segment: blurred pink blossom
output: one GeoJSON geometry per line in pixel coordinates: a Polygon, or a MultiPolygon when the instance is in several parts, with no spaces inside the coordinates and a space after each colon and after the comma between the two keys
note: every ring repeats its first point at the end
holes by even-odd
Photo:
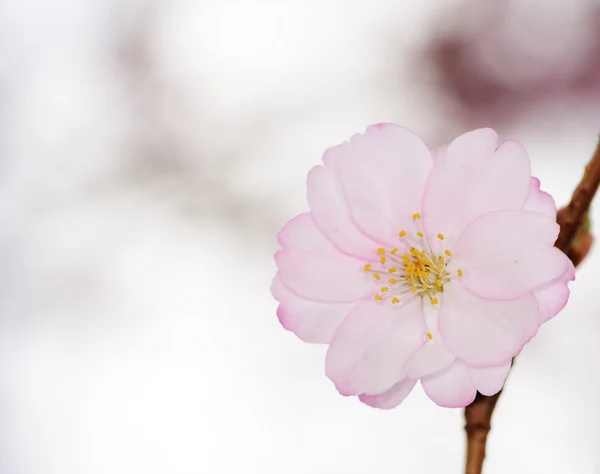
{"type": "Polygon", "coordinates": [[[516,119],[537,113],[543,115],[549,105],[560,104],[553,109],[558,116],[548,120],[559,120],[561,115],[572,113],[583,116],[581,109],[590,108],[593,112],[600,102],[600,64],[597,60],[600,53],[600,10],[596,2],[577,0],[570,2],[512,2],[504,0],[489,2],[468,0],[449,8],[425,49],[424,61],[433,66],[441,92],[451,101],[453,114],[457,114],[467,123],[493,123],[499,126],[508,124],[516,119]]]}

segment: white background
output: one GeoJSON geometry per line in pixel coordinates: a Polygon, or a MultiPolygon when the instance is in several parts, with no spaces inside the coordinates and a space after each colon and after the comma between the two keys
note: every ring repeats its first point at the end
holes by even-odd
{"type": "MultiPolygon", "coordinates": [[[[463,411],[438,408],[418,388],[397,410],[381,412],[340,396],[324,375],[324,347],[304,344],[279,326],[269,288],[274,272],[275,233],[286,220],[305,210],[305,175],[326,149],[375,122],[394,121],[415,130],[434,146],[462,131],[441,99],[428,89],[426,72],[415,82],[413,52],[451,15],[456,2],[306,0],[302,2],[257,0],[158,1],[90,0],[3,0],[0,4],[0,473],[6,474],[184,474],[191,473],[380,474],[461,472],[464,456],[463,411]]],[[[600,319],[596,254],[579,269],[568,308],[546,325],[521,354],[496,411],[488,449],[487,473],[599,473],[600,319]]],[[[594,112],[571,111],[565,104],[554,104],[500,130],[502,139],[519,139],[529,149],[535,174],[560,205],[566,203],[595,144],[594,112]]]]}

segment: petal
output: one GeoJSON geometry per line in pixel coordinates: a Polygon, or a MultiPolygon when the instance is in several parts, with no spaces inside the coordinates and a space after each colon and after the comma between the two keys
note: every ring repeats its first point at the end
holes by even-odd
{"type": "Polygon", "coordinates": [[[277,235],[278,241],[282,248],[287,249],[334,249],[333,246],[316,225],[310,213],[305,213],[297,216],[284,225],[277,235]]]}
{"type": "MultiPolygon", "coordinates": [[[[425,345],[412,355],[408,363],[406,371],[406,376],[413,380],[417,380],[422,377],[444,369],[452,363],[455,359],[454,355],[449,351],[443,342],[443,338],[438,328],[438,316],[439,312],[438,308],[426,303],[423,308],[425,323],[428,333],[425,345]]],[[[444,299],[441,294],[438,299],[444,299]]]]}
{"type": "Polygon", "coordinates": [[[279,276],[283,284],[299,296],[307,299],[329,303],[344,303],[361,300],[375,293],[376,289],[372,281],[363,270],[364,265],[361,261],[340,253],[336,250],[305,250],[285,249],[275,253],[275,259],[279,272],[279,276]]]}
{"type": "Polygon", "coordinates": [[[576,278],[575,271],[575,267],[570,259],[567,259],[568,263],[566,270],[560,278],[561,280],[570,281],[574,281],[576,278]]]}
{"type": "Polygon", "coordinates": [[[326,374],[335,384],[339,392],[344,395],[379,394],[389,389],[403,378],[406,361],[424,342],[425,329],[420,298],[413,298],[402,305],[393,305],[387,301],[380,303],[369,301],[363,302],[352,311],[339,328],[330,344],[326,359],[326,374]]]}
{"type": "Polygon", "coordinates": [[[410,358],[406,371],[406,377],[415,380],[444,369],[450,365],[455,360],[455,356],[450,352],[442,342],[435,342],[435,336],[433,340],[428,342],[410,358]]]}
{"type": "Polygon", "coordinates": [[[432,149],[431,150],[431,154],[434,161],[438,160],[439,159],[443,159],[447,151],[449,144],[445,144],[432,149]]]}
{"type": "Polygon", "coordinates": [[[457,360],[445,369],[432,375],[423,378],[421,381],[423,388],[428,397],[438,405],[443,407],[454,408],[464,407],[468,405],[475,399],[476,393],[476,389],[472,382],[467,365],[463,362],[457,360]]]}
{"type": "Polygon", "coordinates": [[[444,286],[444,295],[439,312],[439,328],[448,349],[457,357],[474,366],[498,365],[503,363],[519,353],[524,344],[532,338],[537,331],[539,314],[536,300],[530,293],[514,300],[496,301],[479,298],[453,282],[444,286]]]}
{"type": "Polygon", "coordinates": [[[540,324],[545,322],[551,319],[563,309],[568,301],[570,292],[566,281],[560,279],[533,291],[533,294],[538,302],[539,308],[539,318],[540,324]]]}
{"type": "Polygon", "coordinates": [[[557,207],[551,195],[541,190],[540,189],[540,183],[539,178],[531,177],[528,194],[523,210],[535,212],[551,219],[556,220],[557,207]]]}
{"type": "Polygon", "coordinates": [[[511,361],[509,361],[499,366],[483,367],[469,367],[470,376],[474,386],[481,394],[488,396],[494,395],[501,390],[507,377],[511,367],[511,361]]]}
{"type": "Polygon", "coordinates": [[[397,237],[398,232],[412,225],[412,215],[421,210],[421,198],[426,179],[432,167],[432,159],[429,149],[417,135],[402,127],[390,124],[377,124],[369,127],[363,135],[355,135],[350,141],[336,149],[336,153],[344,156],[337,161],[342,185],[354,222],[371,238],[386,245],[397,246],[398,242],[397,237]]]}
{"type": "Polygon", "coordinates": [[[302,299],[292,292],[277,277],[273,280],[271,291],[275,299],[280,303],[277,312],[278,319],[284,328],[295,333],[298,337],[306,342],[317,343],[329,343],[340,325],[357,303],[329,304],[302,299]]]}
{"type": "Polygon", "coordinates": [[[453,249],[452,263],[454,268],[460,267],[463,271],[461,282],[473,293],[484,298],[495,299],[510,299],[519,297],[546,283],[553,281],[563,273],[569,264],[568,258],[559,250],[553,246],[559,231],[559,226],[555,221],[530,211],[516,211],[512,210],[488,213],[475,221],[463,232],[453,249]]]}
{"type": "Polygon", "coordinates": [[[313,219],[326,237],[342,252],[367,260],[371,259],[380,245],[367,237],[360,231],[352,221],[346,200],[343,195],[340,183],[332,171],[322,166],[317,166],[310,171],[307,180],[307,199],[312,212],[313,219]]]}
{"type": "Polygon", "coordinates": [[[463,135],[454,140],[448,147],[445,155],[435,160],[434,167],[428,179],[423,198],[423,225],[428,238],[432,243],[439,232],[446,236],[446,244],[451,246],[461,233],[473,220],[487,212],[506,209],[522,209],[526,199],[531,175],[529,159],[524,149],[516,142],[505,142],[496,151],[497,135],[492,129],[480,129],[463,135]]]}
{"type": "Polygon", "coordinates": [[[397,383],[390,389],[378,395],[359,395],[359,399],[364,403],[375,408],[385,409],[389,409],[397,407],[410,393],[417,382],[415,380],[404,379],[397,383]]]}

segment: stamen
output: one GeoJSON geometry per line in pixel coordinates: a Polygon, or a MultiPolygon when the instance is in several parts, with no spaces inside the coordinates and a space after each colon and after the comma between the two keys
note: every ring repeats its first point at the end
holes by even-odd
{"type": "Polygon", "coordinates": [[[431,332],[429,332],[426,334],[429,340],[433,339],[433,334],[432,336],[431,332]]]}
{"type": "MultiPolygon", "coordinates": [[[[373,263],[364,263],[364,271],[372,273],[374,280],[383,282],[384,278],[389,286],[382,286],[374,297],[375,301],[388,301],[387,294],[393,305],[399,303],[401,295],[411,292],[422,298],[427,297],[432,305],[439,305],[438,294],[444,291],[445,284],[451,281],[452,276],[447,270],[447,262],[452,255],[451,250],[437,247],[437,250],[430,246],[421,224],[415,222],[415,227],[410,236],[405,229],[398,233],[399,238],[406,237],[409,244],[414,245],[406,252],[400,255],[398,247],[387,250],[383,247],[376,248],[382,266],[374,267],[373,263]],[[415,234],[420,240],[414,239],[415,234]]],[[[414,213],[412,217],[414,221],[421,220],[421,213],[414,213]]],[[[436,238],[442,241],[446,238],[443,234],[439,233],[436,238]]],[[[463,277],[462,269],[456,269],[458,277],[463,277]]],[[[429,332],[428,337],[430,340],[434,336],[429,332]]]]}

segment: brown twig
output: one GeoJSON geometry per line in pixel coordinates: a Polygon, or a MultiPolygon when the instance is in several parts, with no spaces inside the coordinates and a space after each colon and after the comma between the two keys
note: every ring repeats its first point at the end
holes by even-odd
{"type": "MultiPolygon", "coordinates": [[[[557,221],[560,226],[560,232],[555,245],[567,255],[576,267],[584,259],[590,249],[593,239],[591,233],[583,224],[591,203],[600,184],[600,140],[594,153],[585,169],[583,177],[574,192],[568,205],[557,213],[557,221]]],[[[478,393],[473,403],[465,408],[467,444],[466,463],[466,474],[481,474],[485,456],[487,436],[491,428],[491,419],[497,402],[502,392],[492,396],[485,396],[478,393]]]]}

